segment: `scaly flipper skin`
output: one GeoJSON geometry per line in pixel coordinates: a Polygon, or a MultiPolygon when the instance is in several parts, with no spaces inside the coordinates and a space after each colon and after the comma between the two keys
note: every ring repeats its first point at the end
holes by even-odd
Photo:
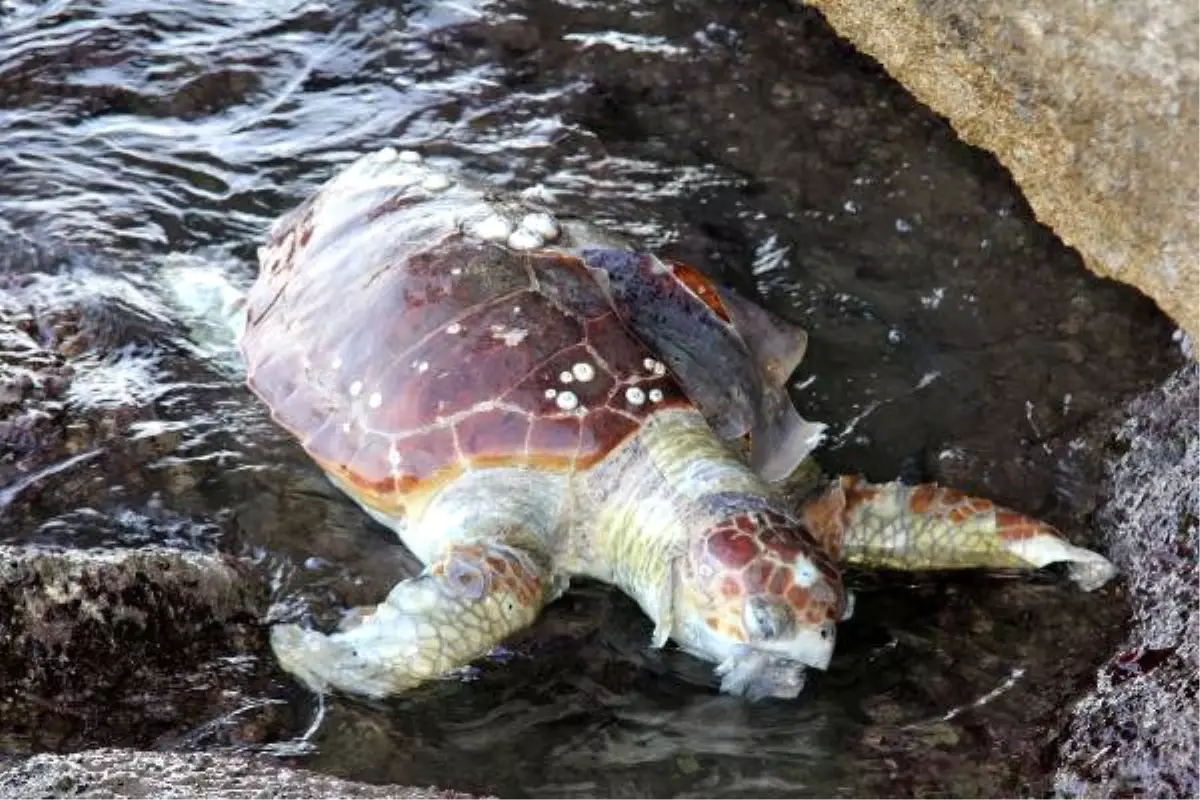
{"type": "Polygon", "coordinates": [[[1114,576],[1116,569],[1100,555],[1070,544],[1050,525],[949,488],[931,484],[909,486],[898,483],[871,484],[855,476],[841,476],[820,496],[805,503],[801,510],[802,520],[836,560],[861,567],[912,570],[938,570],[962,568],[1040,568],[1053,563],[1066,562],[1071,579],[1086,592],[1098,588],[1114,576]]]}
{"type": "Polygon", "coordinates": [[[303,680],[314,692],[334,688],[347,692],[382,698],[449,674],[491,651],[501,640],[534,622],[546,599],[545,571],[529,553],[501,544],[466,543],[453,545],[420,576],[397,583],[386,600],[351,629],[330,635],[288,624],[273,627],[270,641],[282,667],[303,680]]]}

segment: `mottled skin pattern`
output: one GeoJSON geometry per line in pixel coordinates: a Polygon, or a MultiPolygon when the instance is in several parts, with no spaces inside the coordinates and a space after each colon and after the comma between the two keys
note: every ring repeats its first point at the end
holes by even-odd
{"type": "Polygon", "coordinates": [[[717,613],[705,620],[709,627],[738,642],[747,642],[752,634],[745,619],[728,617],[729,602],[744,596],[761,598],[761,603],[750,621],[765,633],[792,623],[792,617],[815,626],[839,621],[841,609],[836,595],[827,590],[841,583],[839,570],[806,530],[796,528],[792,519],[769,511],[740,514],[711,529],[692,543],[683,566],[683,579],[693,590],[717,601],[712,604],[717,613]],[[816,582],[816,575],[796,575],[797,558],[802,550],[821,554],[804,564],[804,568],[814,567],[825,580],[816,582]],[[775,608],[789,608],[788,613],[775,613],[775,608]]]}
{"type": "Polygon", "coordinates": [[[842,476],[823,492],[803,505],[799,515],[806,528],[820,541],[822,548],[838,561],[877,568],[916,570],[940,570],[986,566],[993,568],[1041,567],[1056,562],[1067,562],[1072,579],[1084,589],[1098,588],[1112,576],[1112,568],[1105,560],[1064,540],[1059,532],[1050,525],[954,489],[931,484],[909,486],[898,483],[870,484],[856,476],[842,476]]]}
{"type": "Polygon", "coordinates": [[[385,601],[354,621],[350,635],[387,629],[387,636],[358,638],[359,643],[374,648],[373,658],[362,659],[354,666],[357,692],[379,697],[441,677],[491,651],[495,643],[496,631],[516,631],[532,623],[540,611],[546,594],[543,580],[544,568],[520,550],[502,545],[465,544],[448,546],[442,557],[431,563],[425,575],[397,584],[385,601]],[[399,676],[392,663],[404,664],[399,676]]]}
{"type": "Polygon", "coordinates": [[[577,226],[563,232],[551,217],[526,203],[493,198],[425,165],[418,156],[390,150],[361,158],[274,226],[247,302],[242,341],[249,385],[337,485],[380,522],[394,529],[427,567],[420,576],[399,582],[384,601],[332,636],[288,624],[273,628],[272,645],[283,666],[313,686],[384,696],[454,672],[528,624],[579,575],[610,582],[632,596],[655,623],[654,646],[669,641],[715,664],[723,690],[751,696],[795,697],[807,668],[826,668],[847,603],[837,561],[908,568],[1080,562],[1102,579],[1108,564],[1031,521],[934,487],[871,486],[846,477],[798,511],[787,506],[768,481],[788,475],[815,444],[821,426],[801,420],[787,399],[784,380],[804,352],[803,332],[709,283],[694,270],[596,246],[602,239],[577,226]],[[737,455],[731,441],[750,433],[753,468],[737,455]]]}

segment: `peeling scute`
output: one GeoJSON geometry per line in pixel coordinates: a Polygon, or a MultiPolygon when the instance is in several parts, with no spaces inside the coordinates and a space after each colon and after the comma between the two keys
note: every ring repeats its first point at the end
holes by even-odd
{"type": "Polygon", "coordinates": [[[783,386],[802,360],[807,348],[808,335],[804,329],[785,320],[728,289],[714,286],[714,290],[720,297],[734,327],[746,345],[767,382],[776,386],[783,386]]]}

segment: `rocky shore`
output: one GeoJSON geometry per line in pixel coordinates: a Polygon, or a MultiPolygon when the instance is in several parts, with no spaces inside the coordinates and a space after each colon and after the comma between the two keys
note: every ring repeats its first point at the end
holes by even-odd
{"type": "Polygon", "coordinates": [[[38,755],[0,773],[0,796],[8,798],[348,798],[467,798],[472,796],[438,789],[356,783],[278,765],[266,759],[215,753],[168,753],[110,749],[96,749],[70,755],[38,755]]]}
{"type": "Polygon", "coordinates": [[[1095,522],[1107,541],[1107,553],[1123,574],[1132,618],[1128,637],[1097,674],[1096,682],[1072,711],[1060,744],[1055,786],[1060,795],[1086,797],[1193,797],[1200,793],[1200,732],[1197,711],[1200,682],[1197,558],[1200,548],[1197,476],[1200,472],[1200,435],[1197,428],[1197,367],[1183,369],[1158,389],[1133,401],[1111,437],[1114,456],[1106,466],[1106,477],[1095,522]]]}
{"type": "Polygon", "coordinates": [[[1079,252],[1093,272],[1138,286],[1195,338],[1200,335],[1200,312],[1196,301],[1200,275],[1197,228],[1198,33],[1200,16],[1195,3],[1162,0],[1126,5],[1067,0],[997,0],[967,4],[937,0],[860,3],[843,0],[806,0],[861,52],[876,59],[920,101],[948,119],[963,140],[994,153],[1012,173],[1039,219],[1079,252]]]}

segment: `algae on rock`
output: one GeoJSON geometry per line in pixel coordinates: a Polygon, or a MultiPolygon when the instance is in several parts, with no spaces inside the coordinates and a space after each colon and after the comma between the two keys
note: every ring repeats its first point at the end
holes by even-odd
{"type": "Polygon", "coordinates": [[[1200,435],[1197,418],[1200,391],[1196,364],[1183,368],[1164,385],[1132,402],[1113,443],[1123,452],[1108,466],[1095,521],[1108,540],[1108,554],[1123,573],[1132,613],[1132,630],[1117,652],[1100,668],[1096,687],[1074,707],[1060,744],[1056,789],[1060,795],[1096,797],[1108,796],[1195,797],[1200,790],[1200,729],[1197,724],[1197,697],[1200,692],[1200,621],[1196,559],[1200,546],[1200,499],[1196,479],[1200,466],[1200,435]]]}

